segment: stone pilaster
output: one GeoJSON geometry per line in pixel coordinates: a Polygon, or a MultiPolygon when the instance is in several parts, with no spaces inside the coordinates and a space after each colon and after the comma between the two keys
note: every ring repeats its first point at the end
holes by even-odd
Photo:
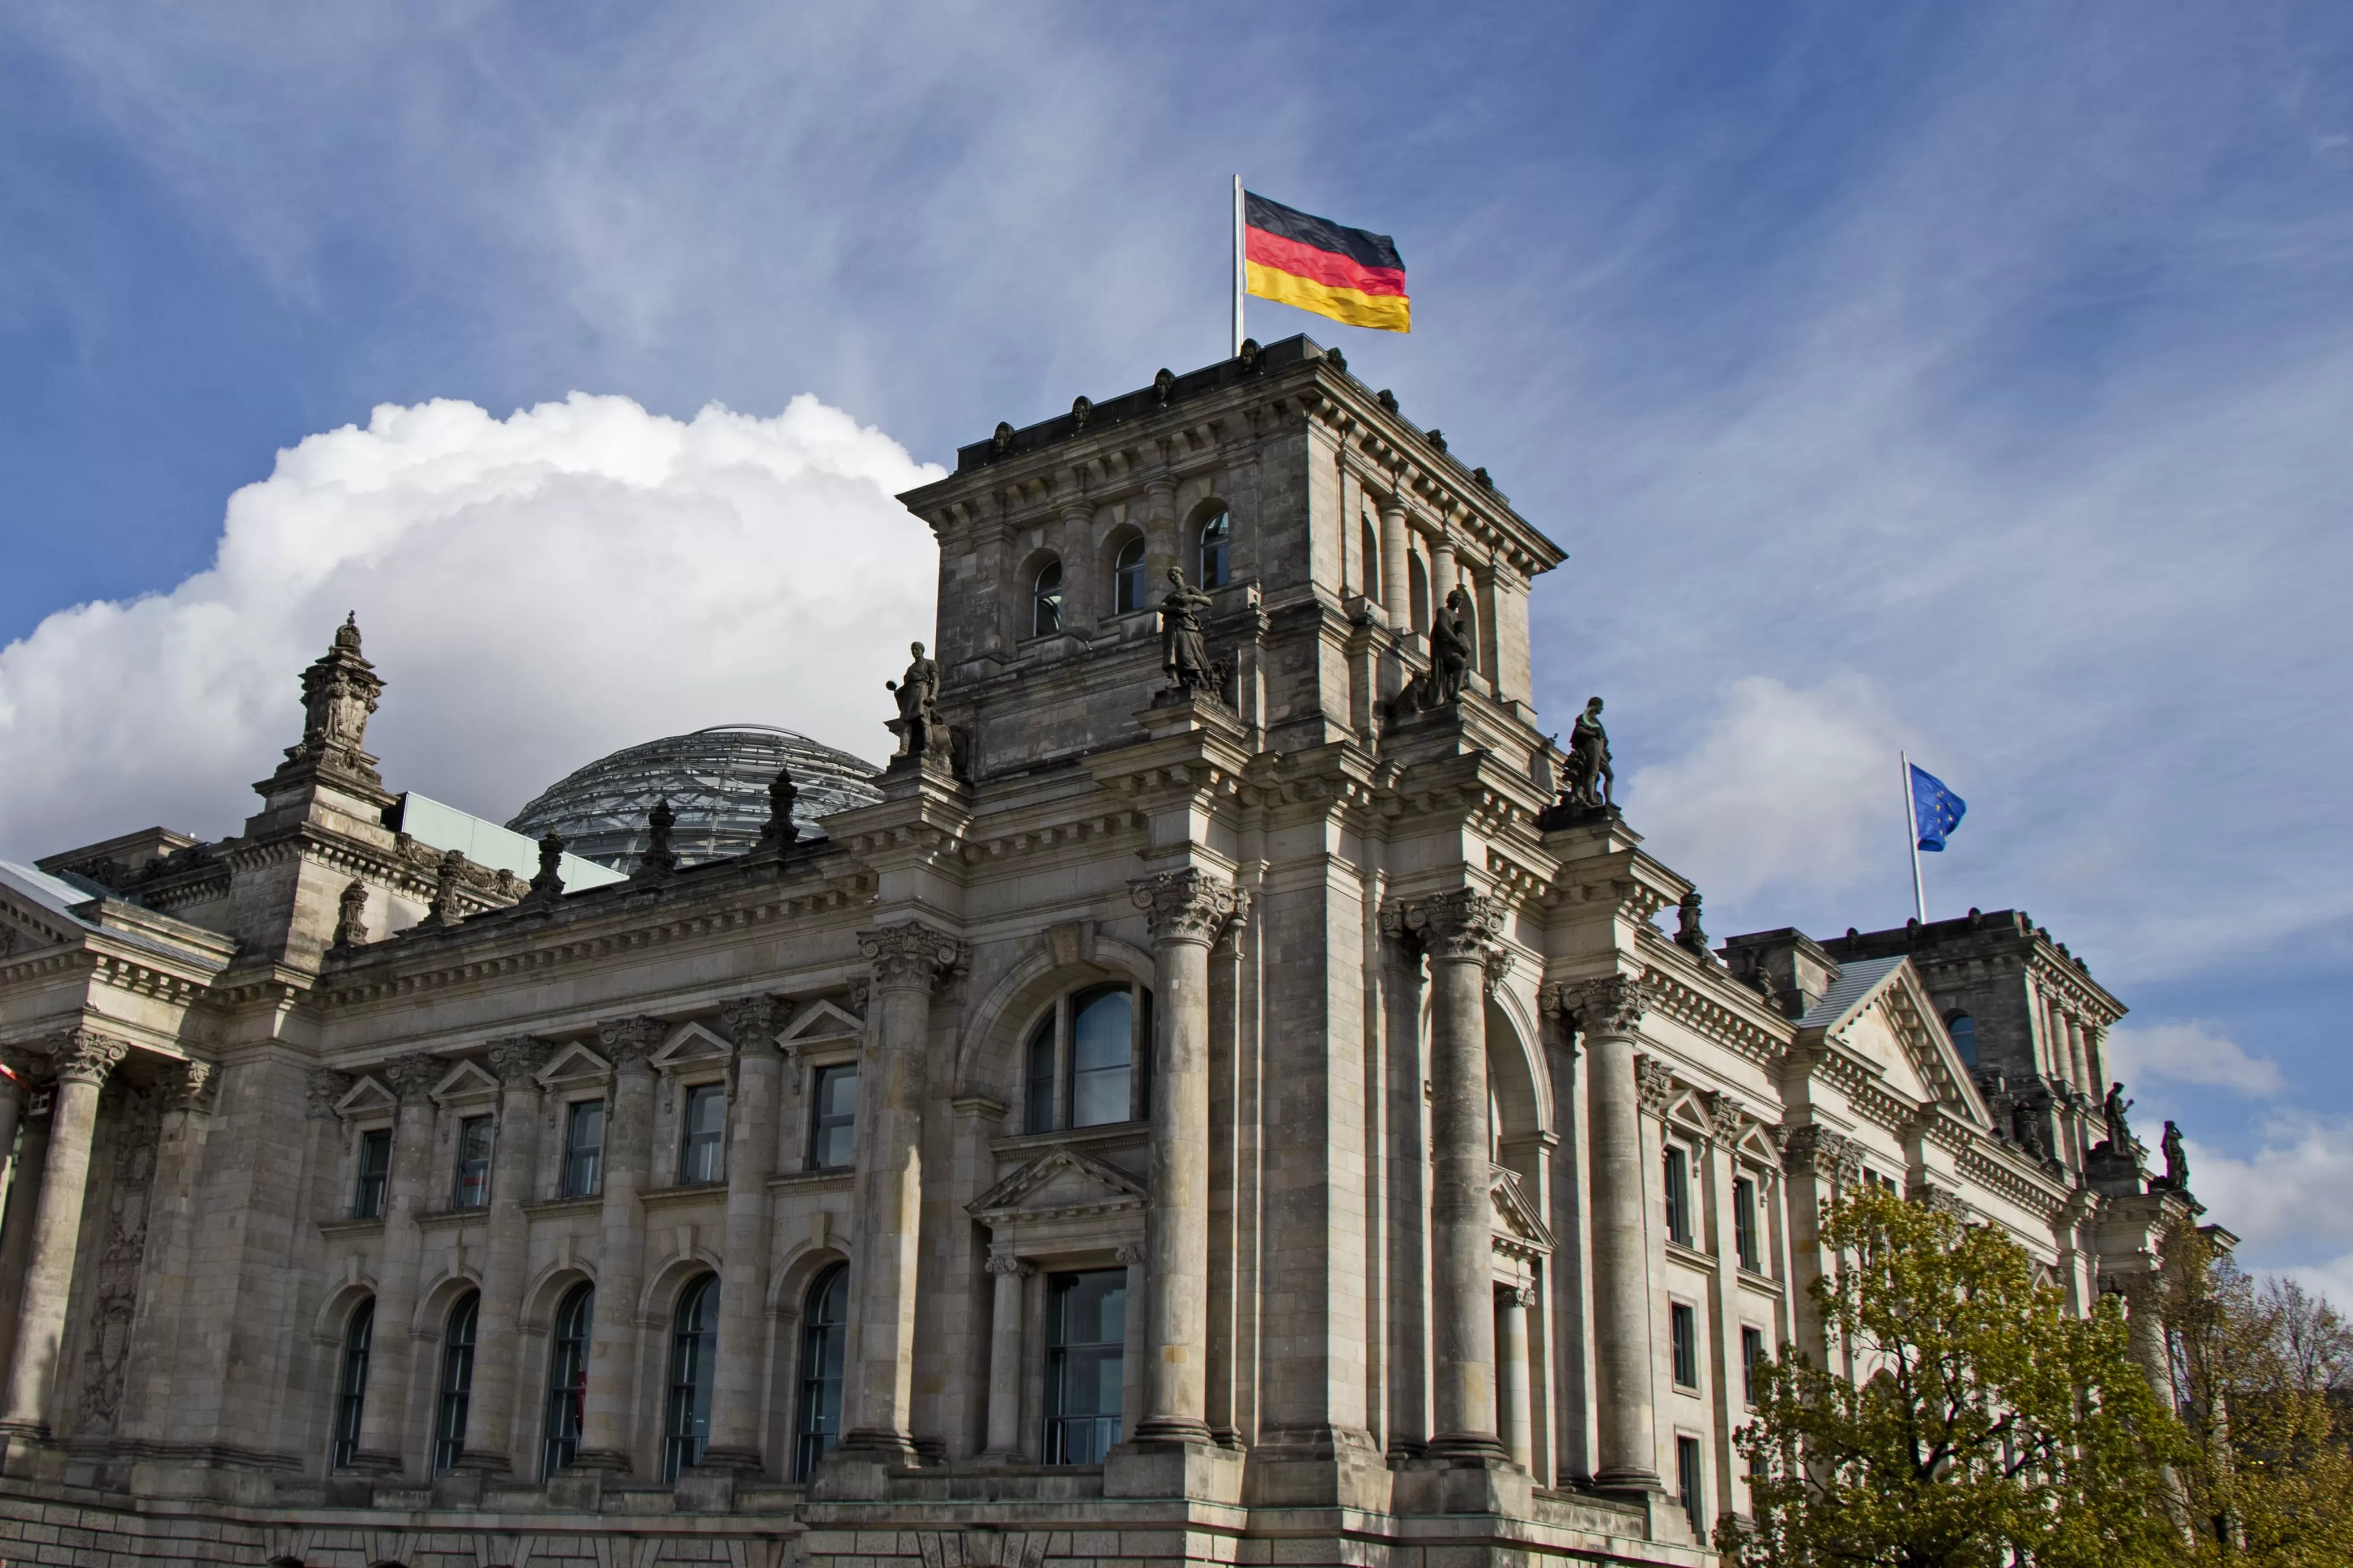
{"type": "Polygon", "coordinates": [[[650,1167],[655,1074],[649,1060],[668,1028],[660,1019],[638,1016],[599,1026],[599,1046],[613,1069],[602,1173],[601,1249],[581,1447],[575,1462],[578,1468],[628,1475],[634,1466],[629,1446],[638,1352],[637,1310],[643,1260],[643,1230],[638,1199],[650,1167]]]}
{"type": "Polygon", "coordinates": [[[1537,1291],[1530,1285],[1505,1287],[1494,1294],[1498,1325],[1498,1374],[1502,1387],[1503,1440],[1510,1460],[1525,1469],[1533,1469],[1535,1436],[1532,1366],[1528,1329],[1528,1313],[1537,1303],[1537,1291]]]}
{"type": "Polygon", "coordinates": [[[420,1283],[422,1233],[417,1221],[428,1205],[436,1108],[429,1095],[433,1085],[447,1072],[448,1065],[427,1054],[396,1058],[381,1069],[397,1101],[377,1285],[367,1394],[353,1469],[392,1477],[405,1475],[410,1459],[406,1417],[415,1340],[412,1327],[420,1283]]]}
{"type": "Polygon", "coordinates": [[[1035,1273],[1031,1266],[1012,1256],[993,1253],[985,1266],[993,1281],[987,1448],[981,1458],[984,1464],[1013,1464],[1020,1461],[1024,1307],[1025,1281],[1035,1273]]]}
{"type": "Polygon", "coordinates": [[[726,1166],[727,1181],[718,1339],[710,1441],[702,1467],[755,1476],[762,1468],[761,1441],[765,1408],[762,1387],[762,1338],[770,1272],[770,1203],[767,1182],[776,1168],[778,1113],[784,1065],[774,1040],[786,1011],[774,997],[760,995],[731,1002],[723,1009],[735,1050],[734,1103],[726,1166]]]}
{"type": "Polygon", "coordinates": [[[477,1346],[470,1408],[461,1467],[486,1474],[533,1473],[525,1444],[518,1443],[513,1431],[522,1343],[519,1321],[529,1259],[529,1226],[522,1205],[533,1199],[543,1121],[542,1092],[535,1077],[552,1055],[552,1045],[529,1036],[493,1041],[487,1054],[501,1085],[488,1217],[489,1247],[477,1319],[477,1346]]]}
{"type": "Polygon", "coordinates": [[[180,1363],[183,1328],[187,1324],[193,1178],[201,1163],[206,1130],[216,1098],[220,1070],[211,1062],[190,1058],[165,1069],[155,1169],[148,1192],[149,1224],[130,1335],[135,1375],[126,1375],[120,1435],[132,1440],[164,1437],[163,1420],[168,1410],[169,1378],[180,1363]]]}
{"type": "Polygon", "coordinates": [[[913,922],[861,932],[859,941],[873,973],[873,1015],[859,1077],[860,1122],[857,1174],[858,1249],[853,1269],[859,1309],[853,1322],[854,1350],[847,1373],[845,1432],[833,1455],[849,1462],[913,1462],[915,1453],[910,1420],[922,1184],[921,1126],[933,994],[942,979],[962,962],[962,943],[927,926],[913,922]]]}
{"type": "Polygon", "coordinates": [[[1384,914],[1390,930],[1420,947],[1430,963],[1432,1169],[1433,1427],[1429,1451],[1437,1458],[1504,1458],[1496,1401],[1489,1101],[1484,1018],[1486,966],[1500,951],[1503,909],[1490,897],[1465,889],[1394,906],[1384,914]]]}
{"type": "Polygon", "coordinates": [[[0,1406],[0,1432],[11,1438],[45,1436],[82,1222],[82,1209],[100,1087],[129,1049],[125,1043],[79,1026],[63,1037],[52,1057],[55,1082],[51,1121],[16,1338],[0,1406]]]}
{"type": "Polygon", "coordinates": [[[1587,1041],[1591,1173],[1597,1401],[1599,1410],[1597,1485],[1660,1489],[1656,1461],[1646,1192],[1636,1041],[1640,1021],[1651,1002],[1649,988],[1632,976],[1613,975],[1570,985],[1564,994],[1565,1005],[1587,1041]]]}
{"type": "Polygon", "coordinates": [[[1155,1037],[1151,1046],[1151,1185],[1147,1211],[1143,1386],[1135,1438],[1207,1442],[1206,1391],[1208,1206],[1208,952],[1230,921],[1247,916],[1247,899],[1226,879],[1196,867],[1169,871],[1130,884],[1134,903],[1146,911],[1155,957],[1155,1037]]]}

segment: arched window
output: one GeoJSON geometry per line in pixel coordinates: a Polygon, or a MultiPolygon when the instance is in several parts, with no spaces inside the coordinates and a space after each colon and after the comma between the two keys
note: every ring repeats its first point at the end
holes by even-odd
{"type": "Polygon", "coordinates": [[[849,1268],[839,1263],[825,1271],[812,1284],[806,1297],[801,1336],[793,1479],[804,1482],[813,1475],[821,1458],[839,1437],[846,1346],[849,1268]]]}
{"type": "Polygon", "coordinates": [[[1148,1066],[1152,1023],[1152,994],[1148,988],[1124,983],[1093,986],[1062,996],[1031,1031],[1025,1048],[1025,1128],[1030,1131],[1103,1125],[1144,1119],[1148,1112],[1148,1066]]]}
{"type": "Polygon", "coordinates": [[[1123,615],[1141,610],[1145,607],[1145,541],[1140,536],[1128,540],[1116,553],[1113,567],[1114,613],[1123,615]]]}
{"type": "Polygon", "coordinates": [[[1414,630],[1427,633],[1430,623],[1430,606],[1428,572],[1419,554],[1408,550],[1408,582],[1411,624],[1414,630]]]}
{"type": "Polygon", "coordinates": [[[465,1447],[476,1345],[480,1299],[479,1292],[469,1292],[456,1304],[447,1319],[437,1408],[433,1463],[435,1474],[446,1473],[457,1468],[465,1447]]]}
{"type": "Polygon", "coordinates": [[[1378,604],[1382,598],[1381,555],[1377,531],[1370,516],[1360,521],[1360,551],[1362,561],[1361,592],[1365,597],[1378,604]]]}
{"type": "Polygon", "coordinates": [[[715,1275],[702,1275],[682,1292],[673,1325],[667,1410],[667,1427],[661,1480],[675,1481],[682,1468],[700,1463],[708,1443],[714,1366],[720,1284],[715,1275]]]}
{"type": "Polygon", "coordinates": [[[1034,581],[1032,598],[1032,637],[1043,637],[1059,633],[1062,625],[1063,575],[1061,564],[1058,560],[1049,560],[1039,571],[1034,581]]]}
{"type": "Polygon", "coordinates": [[[550,1354],[543,1445],[543,1475],[552,1476],[571,1464],[577,1456],[585,1418],[585,1396],[595,1295],[593,1285],[577,1284],[563,1300],[554,1319],[550,1354]]]}
{"type": "Polygon", "coordinates": [[[1203,589],[1225,585],[1229,580],[1230,521],[1228,512],[1220,511],[1202,523],[1198,537],[1198,581],[1203,589]]]}
{"type": "Polygon", "coordinates": [[[1979,1064],[1973,1016],[1964,1011],[1955,1011],[1947,1016],[1945,1021],[1949,1034],[1965,1066],[1973,1069],[1979,1064]]]}
{"type": "Polygon", "coordinates": [[[340,1364],[331,1460],[333,1468],[347,1468],[357,1456],[368,1375],[375,1304],[372,1297],[353,1307],[347,1321],[340,1364]]]}

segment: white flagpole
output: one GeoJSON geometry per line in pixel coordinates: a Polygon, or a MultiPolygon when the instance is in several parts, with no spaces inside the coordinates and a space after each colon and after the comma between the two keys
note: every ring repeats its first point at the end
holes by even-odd
{"type": "Polygon", "coordinates": [[[1244,340],[1244,303],[1246,292],[1244,191],[1240,175],[1233,176],[1233,253],[1230,353],[1239,357],[1244,340]]]}
{"type": "Polygon", "coordinates": [[[1899,760],[1903,779],[1905,820],[1915,899],[1915,911],[1922,926],[1926,924],[1925,900],[1919,855],[1916,808],[1908,756],[1899,750],[1899,760]]]}

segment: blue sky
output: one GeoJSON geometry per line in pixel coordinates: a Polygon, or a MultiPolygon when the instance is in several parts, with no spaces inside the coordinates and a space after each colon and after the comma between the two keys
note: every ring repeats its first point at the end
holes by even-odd
{"type": "MultiPolygon", "coordinates": [[[[160,6],[141,15],[26,3],[0,16],[0,654],[5,743],[75,750],[79,714],[183,644],[126,630],[212,595],[231,495],[243,486],[275,570],[318,548],[301,593],[346,591],[401,658],[382,724],[389,770],[492,816],[607,744],[726,717],[794,723],[871,752],[820,693],[795,694],[725,585],[642,570],[665,537],[698,539],[727,487],[593,491],[535,513],[503,556],[468,554],[481,513],[443,506],[436,545],[363,541],[353,479],[405,452],[399,496],[440,495],[426,468],[522,442],[541,465],[759,443],[793,517],[829,516],[969,440],[1222,353],[1229,175],[1293,205],[1396,236],[1417,298],[1411,337],[1364,333],[1254,302],[1254,336],[1311,331],[1451,441],[1572,552],[1536,596],[1539,699],[1550,723],[1604,692],[1633,821],[1709,894],[1711,930],[1893,924],[1908,911],[1893,752],[1904,745],[1971,802],[1949,854],[1930,859],[1932,914],[2022,904],[2135,1006],[2121,1045],[2146,1114],[2183,1116],[2206,1193],[2254,1250],[2351,1294],[2353,907],[2344,821],[2353,535],[2353,11],[2321,5],[2144,8],[1975,5],[786,7],[160,6]],[[590,634],[632,661],[569,705],[535,700],[547,651],[590,634]],[[590,608],[658,581],[677,590],[659,634],[590,608]],[[373,410],[438,399],[487,409],[372,426],[373,410]],[[499,421],[577,391],[619,400],[518,426],[499,421]],[[712,402],[770,424],[689,423],[712,402]]],[[[0,782],[0,852],[17,858],[157,817],[218,833],[236,820],[125,742],[101,779],[0,782]]],[[[301,659],[267,586],[205,623],[271,672],[301,659]]],[[[890,567],[824,556],[838,582],[777,590],[794,605],[870,591],[921,619],[890,567]]],[[[241,782],[282,743],[283,674],[248,703],[264,742],[218,764],[241,782]]]]}

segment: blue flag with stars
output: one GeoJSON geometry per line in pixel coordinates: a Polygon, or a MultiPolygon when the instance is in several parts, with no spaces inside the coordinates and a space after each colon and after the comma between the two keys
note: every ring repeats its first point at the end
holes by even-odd
{"type": "Polygon", "coordinates": [[[1940,781],[1915,764],[1909,765],[1918,849],[1926,851],[1943,851],[1948,836],[1965,815],[1966,802],[1940,781]]]}

